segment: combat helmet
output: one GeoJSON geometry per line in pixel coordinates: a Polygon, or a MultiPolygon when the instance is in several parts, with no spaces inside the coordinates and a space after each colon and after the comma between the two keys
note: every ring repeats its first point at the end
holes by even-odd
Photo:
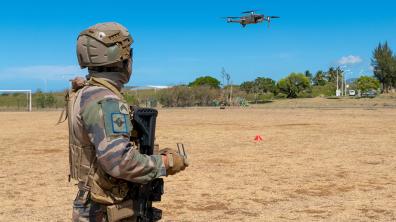
{"type": "Polygon", "coordinates": [[[81,68],[106,66],[127,60],[132,57],[132,52],[130,47],[133,43],[133,39],[126,28],[119,23],[111,22],[99,23],[81,32],[78,37],[77,42],[77,55],[79,64],[81,68]]]}

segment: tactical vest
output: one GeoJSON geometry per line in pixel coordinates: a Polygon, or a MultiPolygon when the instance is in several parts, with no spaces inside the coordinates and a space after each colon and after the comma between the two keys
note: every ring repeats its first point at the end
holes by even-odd
{"type": "Polygon", "coordinates": [[[83,145],[76,136],[73,128],[76,115],[75,111],[75,107],[80,101],[81,95],[86,87],[93,86],[97,86],[104,87],[116,94],[119,98],[123,99],[122,95],[118,89],[103,79],[97,78],[91,78],[84,86],[79,89],[71,89],[66,96],[66,101],[67,107],[66,118],[68,118],[69,134],[69,155],[70,173],[69,177],[79,182],[79,191],[85,191],[84,198],[86,201],[88,197],[95,202],[107,205],[117,204],[125,200],[129,190],[127,181],[114,178],[104,172],[104,171],[97,162],[95,149],[94,145],[83,145]]]}

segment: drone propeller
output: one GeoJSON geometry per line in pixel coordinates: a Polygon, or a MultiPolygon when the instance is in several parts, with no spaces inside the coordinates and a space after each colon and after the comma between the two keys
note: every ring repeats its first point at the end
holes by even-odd
{"type": "Polygon", "coordinates": [[[250,10],[248,11],[243,12],[240,14],[248,14],[253,13],[261,10],[250,10]]]}
{"type": "Polygon", "coordinates": [[[275,19],[280,18],[279,16],[270,16],[271,19],[275,19]]]}

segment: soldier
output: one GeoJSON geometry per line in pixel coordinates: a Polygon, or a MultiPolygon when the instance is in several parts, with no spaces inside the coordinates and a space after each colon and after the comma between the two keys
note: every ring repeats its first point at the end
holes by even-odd
{"type": "MultiPolygon", "coordinates": [[[[70,177],[78,181],[78,192],[73,207],[73,221],[108,221],[107,212],[108,207],[128,201],[129,182],[144,184],[158,177],[172,175],[185,169],[187,163],[183,157],[171,149],[160,150],[160,155],[147,156],[139,153],[129,139],[132,128],[130,117],[130,108],[125,102],[120,91],[129,80],[132,72],[132,51],[131,46],[133,40],[127,29],[117,23],[103,23],[92,26],[79,34],[77,42],[77,56],[81,68],[89,68],[86,82],[83,78],[76,78],[72,83],[72,88],[68,95],[68,103],[67,112],[69,128],[69,147],[70,177]],[[168,157],[174,160],[171,168],[168,157]]],[[[133,221],[137,219],[130,217],[128,221],[133,221]]]]}

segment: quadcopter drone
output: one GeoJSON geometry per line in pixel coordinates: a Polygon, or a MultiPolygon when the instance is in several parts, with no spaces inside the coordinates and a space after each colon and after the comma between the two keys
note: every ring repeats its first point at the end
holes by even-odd
{"type": "Polygon", "coordinates": [[[281,17],[277,16],[267,16],[263,14],[257,14],[255,13],[259,10],[252,10],[250,11],[242,12],[242,14],[246,14],[244,16],[236,17],[231,16],[229,17],[225,17],[226,20],[227,18],[227,23],[240,23],[244,28],[249,24],[256,24],[264,22],[268,22],[268,27],[270,27],[270,22],[271,24],[272,19],[277,19],[281,17]]]}

